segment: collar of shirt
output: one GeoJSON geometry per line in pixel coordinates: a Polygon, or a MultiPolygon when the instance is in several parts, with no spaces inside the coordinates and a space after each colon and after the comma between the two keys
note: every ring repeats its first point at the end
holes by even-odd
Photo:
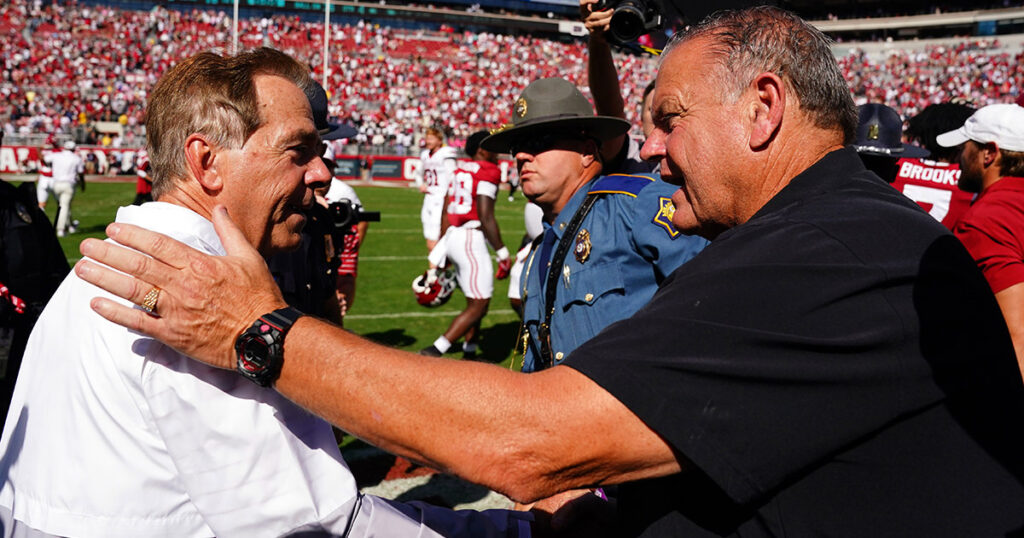
{"type": "Polygon", "coordinates": [[[848,147],[844,147],[827,154],[795,177],[791,181],[752,216],[749,221],[762,218],[780,211],[794,203],[798,203],[817,193],[833,192],[842,188],[844,183],[852,174],[867,171],[854,149],[848,147]]]}
{"type": "Polygon", "coordinates": [[[139,206],[128,206],[119,208],[116,219],[117,222],[132,224],[165,234],[180,240],[184,237],[191,236],[198,239],[211,252],[221,255],[227,254],[211,222],[197,213],[185,207],[165,202],[150,202],[139,206]]]}
{"type": "Polygon", "coordinates": [[[1007,176],[1003,176],[996,182],[991,185],[976,197],[973,203],[974,203],[993,192],[1000,191],[1024,191],[1024,177],[1007,176]]]}
{"type": "Polygon", "coordinates": [[[603,176],[597,176],[579,188],[570,199],[556,218],[551,224],[544,222],[545,230],[552,228],[557,239],[561,239],[562,233],[584,201],[592,185],[603,176]]]}

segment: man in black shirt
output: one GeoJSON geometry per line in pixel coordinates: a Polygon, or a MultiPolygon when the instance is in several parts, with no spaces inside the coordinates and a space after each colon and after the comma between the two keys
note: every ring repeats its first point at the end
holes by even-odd
{"type": "MultiPolygon", "coordinates": [[[[641,154],[661,161],[662,175],[681,187],[672,198],[674,227],[712,239],[710,246],[668,278],[651,301],[632,318],[613,324],[572,353],[564,364],[527,376],[484,365],[444,361],[424,362],[303,317],[289,331],[275,389],[350,432],[404,456],[433,464],[527,502],[571,488],[620,483],[616,524],[604,527],[612,536],[1003,536],[1024,533],[1024,394],[1009,335],[993,296],[967,253],[941,225],[863,166],[850,147],[857,114],[825,37],[802,20],[776,8],[760,7],[720,14],[675,39],[662,58],[653,103],[655,126],[641,154]]],[[[135,229],[112,230],[115,239],[167,261],[141,270],[140,255],[94,240],[83,245],[87,254],[143,278],[139,283],[88,264],[84,277],[138,303],[151,283],[165,288],[167,314],[158,319],[106,302],[96,304],[101,315],[155,336],[212,365],[232,367],[229,339],[259,314],[279,307],[249,251],[230,246],[231,258],[207,258],[135,229]],[[188,290],[200,289],[218,299],[248,294],[245,306],[203,310],[188,290]],[[223,279],[228,274],[252,274],[243,285],[223,279]]]]}
{"type": "MultiPolygon", "coordinates": [[[[0,368],[0,428],[4,423],[28,337],[43,308],[69,271],[68,263],[48,217],[37,205],[33,183],[22,183],[19,188],[0,180],[0,368]]],[[[3,140],[3,131],[0,129],[0,146],[3,140]]]]}

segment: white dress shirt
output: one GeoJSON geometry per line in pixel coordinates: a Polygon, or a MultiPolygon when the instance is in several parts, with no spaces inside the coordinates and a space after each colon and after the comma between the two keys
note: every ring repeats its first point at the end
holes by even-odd
{"type": "MultiPolygon", "coordinates": [[[[45,308],[29,340],[0,445],[0,510],[9,511],[16,522],[47,534],[84,537],[207,536],[278,536],[311,524],[342,535],[352,512],[335,513],[339,508],[356,506],[357,487],[341,456],[329,425],[272,390],[263,389],[232,371],[215,369],[180,355],[159,342],[106,321],[89,309],[89,301],[96,296],[114,297],[70,274],[45,308]]],[[[120,208],[116,220],[162,232],[205,252],[225,254],[211,223],[188,209],[165,202],[120,208]]]]}

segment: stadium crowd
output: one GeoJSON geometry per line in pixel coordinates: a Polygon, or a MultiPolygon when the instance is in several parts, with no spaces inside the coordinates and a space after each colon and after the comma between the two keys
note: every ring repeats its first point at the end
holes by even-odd
{"type": "Polygon", "coordinates": [[[1002,102],[1011,102],[1018,97],[1024,85],[1024,51],[1006,51],[998,41],[973,40],[962,42],[955,46],[928,46],[922,51],[895,50],[880,62],[872,59],[860,50],[838,59],[845,78],[850,86],[857,104],[882,103],[897,109],[905,117],[914,116],[930,104],[946,101],[960,100],[980,106],[1002,102]]]}
{"type": "MultiPolygon", "coordinates": [[[[39,142],[52,133],[74,136],[77,142],[122,147],[140,147],[143,137],[142,118],[147,89],[178,59],[205,49],[229,49],[231,40],[231,18],[226,12],[210,10],[175,11],[157,6],[148,11],[32,0],[14,0],[0,5],[0,32],[10,37],[0,42],[0,124],[9,135],[39,135],[39,142]],[[123,134],[105,134],[94,129],[98,121],[119,122],[123,134]]],[[[326,87],[330,93],[330,115],[358,127],[359,133],[351,143],[399,154],[412,154],[425,127],[440,124],[458,141],[474,131],[506,123],[515,92],[537,78],[559,76],[587,88],[586,45],[581,40],[566,43],[534,37],[465,32],[413,33],[361,22],[353,25],[332,24],[330,70],[326,87]]],[[[978,106],[1014,100],[1024,83],[1024,52],[1003,49],[998,42],[976,41],[953,47],[931,47],[922,52],[895,52],[881,62],[857,51],[840,60],[857,102],[883,102],[909,117],[930,103],[961,98],[978,106]]],[[[268,45],[310,62],[318,80],[322,77],[322,22],[304,22],[294,15],[239,20],[240,48],[268,45]]],[[[615,57],[626,103],[639,103],[643,88],[656,71],[656,59],[621,53],[615,57]]],[[[629,106],[626,119],[638,125],[638,108],[629,106]]]]}

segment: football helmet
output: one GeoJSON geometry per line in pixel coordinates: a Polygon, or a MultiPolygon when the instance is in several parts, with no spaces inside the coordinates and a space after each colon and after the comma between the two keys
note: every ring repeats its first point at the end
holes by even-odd
{"type": "Polygon", "coordinates": [[[426,307],[435,307],[443,305],[449,300],[457,285],[454,272],[439,267],[428,270],[413,280],[411,287],[419,304],[426,307]]]}

